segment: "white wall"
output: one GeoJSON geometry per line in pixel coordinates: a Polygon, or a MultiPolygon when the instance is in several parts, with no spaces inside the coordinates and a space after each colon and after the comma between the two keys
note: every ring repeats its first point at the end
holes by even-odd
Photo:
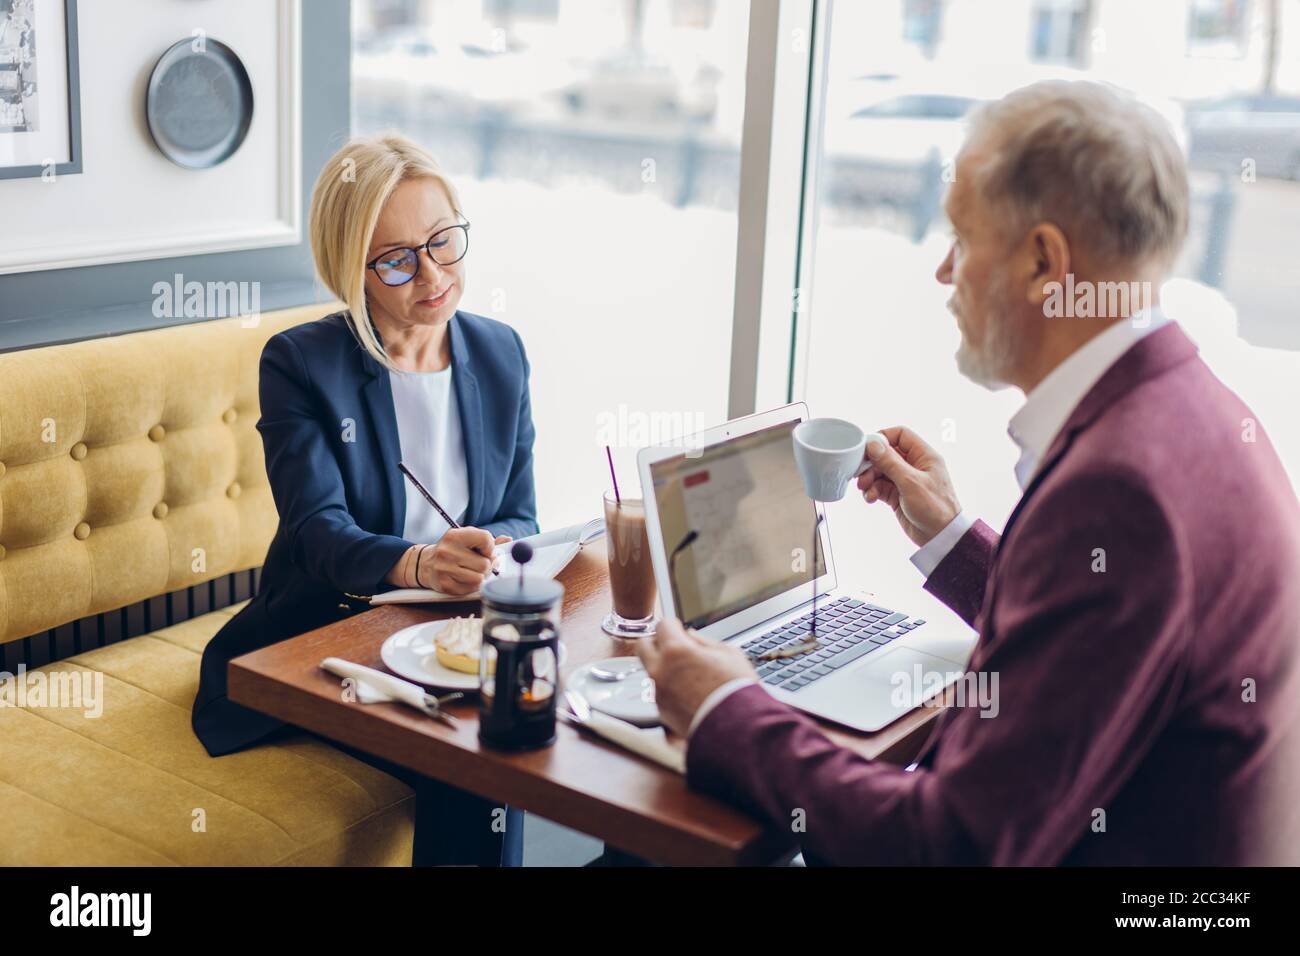
{"type": "Polygon", "coordinates": [[[117,261],[298,242],[297,155],[286,155],[280,79],[281,4],[258,0],[131,0],[128,16],[124,4],[93,0],[78,4],[83,174],[60,177],[53,183],[30,179],[0,180],[0,202],[6,228],[0,231],[0,272],[38,268],[46,253],[72,260],[117,261]],[[145,121],[145,95],[151,71],[164,50],[196,29],[230,46],[243,61],[254,87],[254,115],[248,137],[234,156],[212,170],[185,170],[169,161],[155,148],[145,121]]]}

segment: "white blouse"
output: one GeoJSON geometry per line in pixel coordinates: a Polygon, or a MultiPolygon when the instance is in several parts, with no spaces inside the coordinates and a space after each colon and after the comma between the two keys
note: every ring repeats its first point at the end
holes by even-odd
{"type": "MultiPolygon", "coordinates": [[[[469,501],[468,473],[458,407],[450,368],[441,371],[416,373],[389,371],[397,423],[402,460],[445,511],[460,523],[464,522],[469,501]]],[[[448,524],[407,479],[403,478],[406,489],[406,505],[403,538],[414,543],[436,543],[449,528],[448,524]]]]}

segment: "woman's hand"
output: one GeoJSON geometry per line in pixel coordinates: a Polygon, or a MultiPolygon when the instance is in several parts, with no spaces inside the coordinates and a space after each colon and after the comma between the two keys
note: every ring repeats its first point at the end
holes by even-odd
{"type": "Polygon", "coordinates": [[[386,580],[398,587],[433,589],[447,594],[462,595],[477,591],[494,565],[493,547],[511,540],[509,536],[497,536],[494,540],[489,531],[471,527],[450,529],[437,544],[411,546],[388,575],[386,580]]]}

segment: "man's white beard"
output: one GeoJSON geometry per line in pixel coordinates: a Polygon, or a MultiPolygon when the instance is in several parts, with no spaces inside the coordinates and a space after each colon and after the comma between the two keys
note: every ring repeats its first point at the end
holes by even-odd
{"type": "Polygon", "coordinates": [[[991,391],[997,391],[1009,387],[1009,383],[1004,380],[1000,371],[1004,366],[1005,362],[988,354],[990,350],[976,351],[964,337],[956,353],[956,361],[959,372],[975,383],[991,391]]]}
{"type": "Polygon", "coordinates": [[[1007,316],[1009,311],[1005,306],[1007,302],[1006,282],[999,282],[989,295],[989,319],[985,324],[985,342],[981,348],[976,348],[963,333],[956,355],[956,361],[959,372],[972,381],[992,391],[1001,390],[1011,386],[1006,377],[1014,362],[1015,356],[1015,341],[1007,316]]]}

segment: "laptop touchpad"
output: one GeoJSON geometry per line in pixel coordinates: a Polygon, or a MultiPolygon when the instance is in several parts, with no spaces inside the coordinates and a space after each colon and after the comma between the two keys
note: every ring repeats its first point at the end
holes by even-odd
{"type": "Polygon", "coordinates": [[[855,669],[851,670],[849,675],[855,683],[855,692],[865,692],[879,699],[887,699],[895,710],[903,711],[912,709],[937,692],[961,677],[963,670],[951,661],[901,645],[881,655],[872,655],[855,669]]]}

